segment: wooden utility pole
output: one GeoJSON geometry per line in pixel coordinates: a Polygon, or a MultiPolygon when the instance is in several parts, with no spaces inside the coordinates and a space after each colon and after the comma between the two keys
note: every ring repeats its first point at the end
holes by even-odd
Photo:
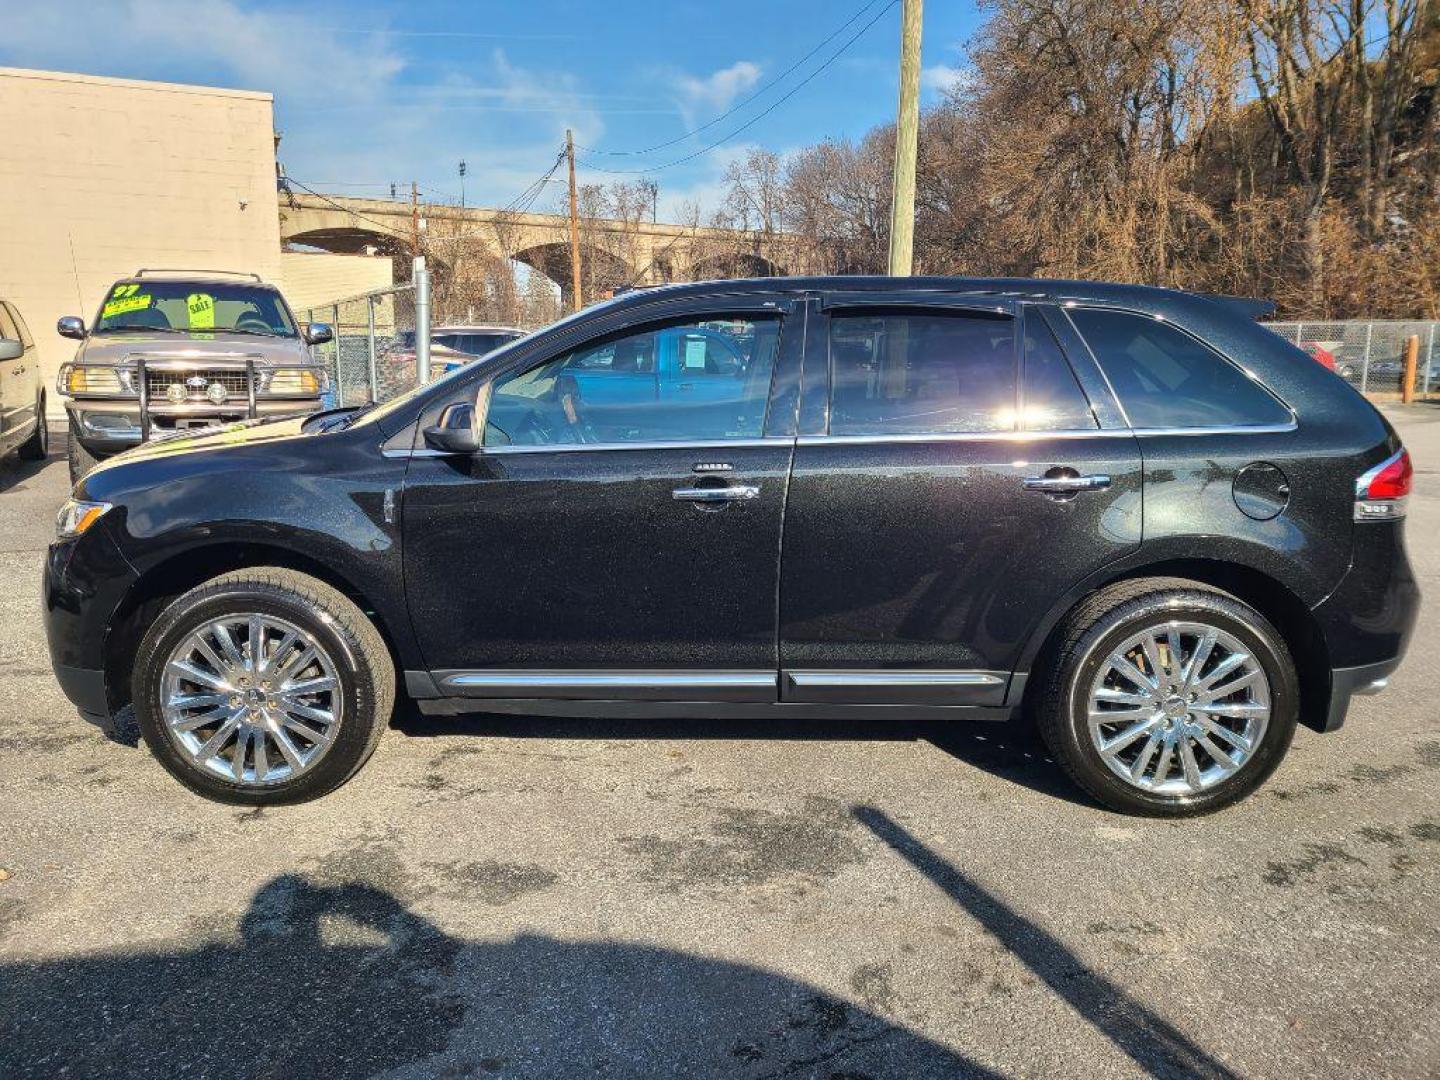
{"type": "Polygon", "coordinates": [[[889,273],[893,276],[907,276],[913,273],[913,249],[916,167],[918,147],[919,99],[922,25],[922,0],[903,0],[899,102],[898,106],[889,241],[889,273]]]}
{"type": "Polygon", "coordinates": [[[570,232],[573,310],[579,312],[583,306],[578,211],[573,135],[571,129],[566,130],[566,152],[568,160],[569,194],[569,226],[570,232]]]}
{"type": "Polygon", "coordinates": [[[1402,402],[1408,404],[1413,402],[1415,394],[1415,384],[1417,375],[1419,346],[1419,335],[1411,335],[1405,339],[1403,355],[1403,370],[1401,386],[1402,396],[1402,402]]]}
{"type": "Polygon", "coordinates": [[[418,188],[416,182],[412,181],[411,189],[412,217],[412,257],[417,257],[421,254],[419,232],[418,197],[418,188]]]}

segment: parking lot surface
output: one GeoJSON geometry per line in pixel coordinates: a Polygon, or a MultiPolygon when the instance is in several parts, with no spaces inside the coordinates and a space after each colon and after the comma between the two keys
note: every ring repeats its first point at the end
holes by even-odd
{"type": "Polygon", "coordinates": [[[171,780],[122,723],[114,739],[78,717],[53,682],[39,617],[38,577],[67,481],[62,449],[43,467],[7,460],[0,474],[0,1076],[788,1077],[1055,1076],[1436,1076],[1440,1064],[1440,407],[1389,410],[1417,462],[1408,537],[1428,604],[1407,661],[1383,696],[1357,699],[1344,730],[1326,737],[1302,728],[1281,770],[1254,798],[1216,816],[1181,823],[1126,818],[1100,809],[1073,789],[1030,736],[1004,726],[572,721],[485,717],[430,721],[402,712],[371,763],[343,789],[315,804],[258,812],[204,802],[171,780]]]}

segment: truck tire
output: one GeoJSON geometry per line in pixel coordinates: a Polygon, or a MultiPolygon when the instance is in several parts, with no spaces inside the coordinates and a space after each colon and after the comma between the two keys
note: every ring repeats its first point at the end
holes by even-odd
{"type": "Polygon", "coordinates": [[[67,459],[70,479],[72,486],[92,470],[101,459],[90,453],[80,442],[77,426],[72,418],[69,423],[67,445],[67,459]]]}
{"type": "Polygon", "coordinates": [[[49,435],[45,412],[45,395],[42,391],[37,398],[37,422],[35,432],[18,448],[18,454],[22,459],[32,461],[44,460],[47,456],[49,448],[49,435]]]}

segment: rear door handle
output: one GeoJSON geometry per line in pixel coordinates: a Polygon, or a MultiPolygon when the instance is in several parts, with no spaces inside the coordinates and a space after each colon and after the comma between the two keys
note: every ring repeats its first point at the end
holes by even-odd
{"type": "Polygon", "coordinates": [[[1089,475],[1028,477],[1023,480],[1024,489],[1053,494],[1067,494],[1108,488],[1111,484],[1111,477],[1103,474],[1089,475]]]}
{"type": "Polygon", "coordinates": [[[675,500],[705,503],[720,503],[753,499],[759,497],[760,489],[758,485],[733,485],[721,487],[688,487],[675,489],[672,493],[675,500]]]}

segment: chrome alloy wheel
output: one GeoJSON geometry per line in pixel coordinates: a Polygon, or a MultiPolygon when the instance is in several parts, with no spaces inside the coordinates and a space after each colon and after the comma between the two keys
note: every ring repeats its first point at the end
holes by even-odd
{"type": "Polygon", "coordinates": [[[1128,638],[1105,657],[1091,685],[1088,701],[1088,726],[1093,744],[1110,770],[1131,785],[1149,793],[1185,796],[1206,790],[1236,774],[1252,759],[1264,736],[1271,712],[1269,682],[1257,659],[1237,637],[1205,623],[1172,621],[1152,626],[1128,638]]]}
{"type": "Polygon", "coordinates": [[[291,780],[313,767],[332,746],[342,719],[343,695],[333,660],[308,632],[283,619],[254,613],[230,615],[208,621],[186,636],[172,652],[165,665],[160,687],[163,718],[175,741],[194,763],[228,781],[247,786],[267,786],[291,780]]]}

